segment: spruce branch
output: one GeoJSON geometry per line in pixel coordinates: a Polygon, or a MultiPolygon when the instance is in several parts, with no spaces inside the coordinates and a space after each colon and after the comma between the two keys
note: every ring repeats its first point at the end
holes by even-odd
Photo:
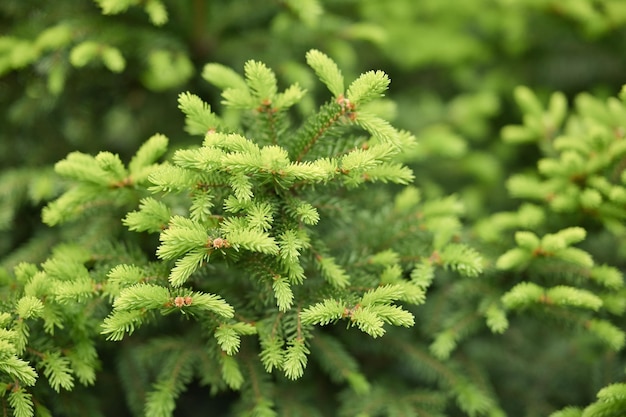
{"type": "Polygon", "coordinates": [[[114,297],[119,295],[121,289],[137,284],[145,280],[144,274],[144,270],[138,266],[134,265],[120,264],[114,267],[108,272],[107,277],[108,279],[104,286],[103,291],[107,294],[114,297]]]}
{"type": "Polygon", "coordinates": [[[171,211],[169,207],[163,203],[151,197],[148,197],[141,200],[138,211],[129,212],[123,220],[123,224],[131,230],[141,232],[141,231],[158,232],[164,229],[167,225],[171,216],[171,211]]]}
{"type": "Polygon", "coordinates": [[[221,324],[215,332],[215,336],[221,349],[229,355],[232,355],[238,352],[241,344],[240,336],[256,334],[256,328],[249,324],[240,322],[240,323],[231,324],[221,324]]]}
{"type": "Polygon", "coordinates": [[[121,180],[125,177],[125,173],[120,161],[113,154],[107,153],[101,153],[98,158],[78,152],[68,154],[67,158],[59,162],[55,166],[55,171],[59,174],[66,177],[85,181],[94,184],[107,187],[111,184],[121,180]],[[114,164],[117,168],[112,168],[114,164]]]}
{"type": "Polygon", "coordinates": [[[177,193],[190,188],[196,183],[196,177],[189,171],[173,165],[166,163],[157,167],[148,177],[148,180],[152,185],[147,189],[154,193],[160,192],[167,193],[177,193]]]}
{"type": "Polygon", "coordinates": [[[568,407],[551,414],[550,417],[580,417],[603,416],[618,416],[622,413],[626,406],[626,402],[624,398],[624,393],[626,393],[626,386],[622,383],[616,383],[608,385],[600,390],[597,394],[597,400],[583,409],[576,407],[568,407]]]}
{"type": "Polygon", "coordinates": [[[41,364],[44,368],[43,373],[48,380],[51,386],[55,391],[59,392],[61,388],[67,390],[71,390],[74,385],[74,378],[70,366],[70,361],[59,352],[49,352],[44,355],[41,364]]]}
{"type": "Polygon", "coordinates": [[[115,300],[113,306],[115,310],[122,311],[134,310],[153,309],[160,308],[164,306],[169,302],[170,294],[166,288],[157,285],[149,284],[137,284],[123,289],[115,300]]]}
{"type": "Polygon", "coordinates": [[[621,329],[606,320],[598,319],[593,319],[585,323],[585,327],[609,347],[615,351],[621,350],[626,344],[626,333],[621,329]]]}
{"type": "Polygon", "coordinates": [[[139,310],[129,310],[125,311],[116,312],[103,320],[102,327],[102,334],[107,336],[107,340],[116,341],[122,340],[126,334],[130,335],[135,331],[136,327],[139,327],[143,322],[145,318],[145,313],[139,310]]]}
{"type": "Polygon", "coordinates": [[[251,60],[246,62],[244,66],[244,72],[247,86],[256,98],[262,101],[267,100],[271,102],[274,97],[277,93],[277,81],[274,72],[261,62],[251,60]]]}
{"type": "Polygon", "coordinates": [[[346,99],[353,103],[357,107],[379,98],[383,96],[383,94],[388,88],[390,81],[389,77],[383,71],[368,71],[351,83],[346,93],[346,99]]]}
{"type": "Polygon", "coordinates": [[[93,385],[96,380],[96,373],[99,363],[98,354],[94,344],[90,341],[86,341],[82,343],[77,343],[75,347],[67,352],[66,352],[65,356],[69,361],[73,373],[80,383],[84,385],[93,385]]]}
{"type": "Polygon", "coordinates": [[[235,89],[243,89],[247,88],[244,78],[233,69],[217,63],[209,63],[204,66],[202,72],[202,78],[221,89],[225,90],[230,88],[235,89]]]}
{"type": "Polygon", "coordinates": [[[296,83],[288,87],[284,92],[276,94],[272,104],[273,106],[268,113],[268,117],[270,117],[274,110],[279,111],[285,110],[293,106],[301,101],[304,97],[307,91],[301,88],[299,84],[296,83]]]}
{"type": "Polygon", "coordinates": [[[325,325],[335,321],[346,316],[346,310],[345,304],[337,300],[327,299],[321,302],[306,308],[301,312],[300,317],[301,320],[304,325],[311,324],[316,324],[325,325]]]}
{"type": "Polygon", "coordinates": [[[8,402],[10,406],[13,410],[15,417],[32,417],[33,415],[34,404],[33,402],[32,395],[24,390],[23,388],[19,387],[12,390],[8,395],[8,402]]]}
{"type": "Polygon", "coordinates": [[[609,289],[616,290],[621,289],[624,285],[624,279],[621,272],[617,269],[613,267],[606,265],[601,265],[591,268],[589,278],[595,282],[609,289]]]}
{"type": "Polygon", "coordinates": [[[336,263],[336,261],[333,257],[317,255],[315,259],[316,259],[318,266],[323,277],[332,285],[339,288],[343,288],[347,286],[350,281],[350,277],[342,267],[336,263]]]}
{"type": "Polygon", "coordinates": [[[285,359],[284,356],[285,352],[283,348],[285,343],[283,339],[275,336],[270,336],[268,337],[261,337],[261,346],[260,359],[267,373],[271,373],[275,369],[281,369],[285,359]]]}
{"type": "Polygon", "coordinates": [[[98,284],[94,280],[89,277],[83,277],[76,279],[72,282],[58,282],[54,291],[55,300],[61,303],[65,303],[76,302],[83,303],[94,296],[97,292],[98,284]]]}
{"type": "Polygon", "coordinates": [[[221,123],[219,119],[211,110],[210,106],[201,100],[197,95],[187,92],[185,93],[181,93],[178,98],[179,108],[186,115],[185,122],[185,130],[192,135],[205,135],[208,131],[215,130],[219,127],[221,123]]]}
{"type": "Polygon", "coordinates": [[[256,229],[249,228],[249,224],[244,224],[240,221],[235,221],[227,218],[221,225],[221,228],[230,245],[236,250],[244,249],[249,251],[262,253],[272,255],[278,255],[279,249],[276,240],[266,232],[256,229]]]}
{"type": "Polygon", "coordinates": [[[486,310],[484,314],[486,319],[486,323],[492,332],[497,333],[503,333],[509,326],[509,322],[506,315],[505,311],[501,307],[494,303],[489,306],[486,310]]]}
{"type": "MultiPolygon", "coordinates": [[[[0,360],[0,371],[8,376],[17,380],[21,384],[25,386],[31,386],[35,384],[38,376],[37,372],[29,364],[29,363],[19,358],[16,354],[8,355],[0,360]]],[[[11,348],[10,344],[8,347],[11,348]]]]}
{"type": "Polygon", "coordinates": [[[437,333],[433,342],[430,344],[429,349],[434,356],[442,360],[448,359],[459,344],[478,328],[480,323],[478,314],[470,314],[465,316],[452,319],[446,325],[445,329],[437,333]]]}
{"type": "Polygon", "coordinates": [[[36,318],[41,316],[43,312],[44,308],[43,303],[39,299],[32,296],[25,296],[20,299],[17,303],[16,307],[16,311],[20,318],[23,319],[36,318]]]}
{"type": "Polygon", "coordinates": [[[76,184],[59,198],[46,206],[42,212],[42,218],[44,222],[51,226],[81,217],[90,209],[100,206],[123,206],[133,199],[134,193],[134,187],[145,183],[155,167],[154,162],[165,152],[167,145],[167,138],[161,135],[154,135],[141,147],[132,159],[127,170],[118,156],[109,152],[101,152],[95,157],[78,152],[70,153],[66,158],[55,165],[55,171],[60,175],[75,180],[76,184]]]}
{"type": "Polygon", "coordinates": [[[242,373],[239,365],[237,361],[234,357],[224,354],[220,358],[221,366],[221,370],[222,378],[231,389],[236,390],[240,389],[244,382],[244,377],[242,373]]]}
{"type": "MultiPolygon", "coordinates": [[[[483,273],[483,256],[462,242],[462,205],[457,197],[423,198],[415,187],[405,187],[396,197],[385,188],[370,187],[372,183],[411,184],[414,172],[401,162],[416,140],[410,133],[395,129],[380,113],[380,99],[389,85],[389,76],[378,70],[361,75],[344,92],[344,79],[336,64],[320,51],[310,51],[306,60],[334,97],[306,115],[300,125],[287,109],[304,101],[306,91],[296,83],[279,93],[276,74],[262,62],[246,61],[243,76],[215,63],[204,67],[203,77],[222,89],[223,104],[228,108],[221,119],[200,97],[188,92],[179,95],[178,104],[185,117],[185,131],[205,137],[197,146],[176,148],[160,163],[169,143],[164,135],[154,135],[140,149],[127,167],[112,153],[68,156],[60,170],[77,185],[49,207],[49,217],[60,223],[96,200],[130,207],[122,222],[130,231],[158,234],[153,260],[133,255],[130,248],[99,258],[78,253],[44,262],[42,272],[25,265],[18,270],[28,289],[18,310],[30,321],[43,320],[51,332],[71,321],[66,313],[76,303],[91,303],[101,314],[94,329],[111,342],[129,336],[127,359],[141,377],[128,384],[129,397],[144,402],[145,414],[171,416],[182,391],[196,377],[213,392],[238,391],[237,409],[261,415],[282,415],[289,408],[276,399],[295,384],[310,384],[305,374],[309,359],[319,364],[326,378],[363,396],[386,382],[372,380],[360,359],[369,347],[355,345],[351,337],[402,339],[399,328],[415,326],[416,316],[404,304],[423,305],[428,290],[442,271],[441,287],[449,286],[447,269],[469,278],[483,273]],[[178,343],[153,337],[154,328],[177,321],[178,343]],[[344,321],[361,332],[314,328],[344,321]],[[276,380],[270,374],[277,371],[286,378],[276,380]]],[[[68,376],[86,384],[93,383],[98,362],[94,344],[82,340],[62,352],[48,378],[57,389],[70,387],[68,376]]],[[[426,353],[442,381],[440,391],[453,392],[463,410],[476,414],[497,409],[479,382],[460,378],[456,365],[450,368],[426,353]]],[[[441,331],[434,350],[440,358],[448,357],[465,335],[461,318],[441,331]]],[[[473,320],[485,316],[494,331],[504,331],[508,303],[496,304],[497,294],[490,294],[492,306],[472,315],[473,320]]],[[[597,310],[585,293],[558,288],[550,294],[564,306],[597,310]]],[[[581,255],[567,250],[576,240],[576,230],[559,235],[561,260],[581,255]]],[[[407,393],[400,405],[383,408],[391,413],[421,410],[422,405],[407,393]]],[[[22,324],[22,339],[11,342],[17,355],[30,343],[27,324],[22,324]]],[[[618,285],[611,271],[597,270],[597,280],[618,285]]],[[[144,249],[152,242],[143,234],[132,235],[144,249]]],[[[458,304],[474,303],[473,292],[458,304]]]]}
{"type": "Polygon", "coordinates": [[[294,297],[293,293],[288,282],[285,278],[279,276],[274,279],[272,286],[273,288],[279,310],[284,312],[290,309],[293,303],[294,297]]]}
{"type": "Polygon", "coordinates": [[[396,285],[385,285],[374,289],[370,290],[362,296],[360,301],[360,305],[365,306],[369,306],[377,304],[384,304],[389,303],[398,299],[403,295],[403,290],[400,286],[396,285]]]}
{"type": "Polygon", "coordinates": [[[290,156],[298,162],[302,161],[311,150],[321,139],[330,134],[339,127],[343,116],[349,111],[346,107],[335,101],[331,101],[322,106],[317,114],[310,117],[300,129],[296,135],[294,141],[297,146],[291,148],[290,156]]]}
{"type": "Polygon", "coordinates": [[[334,61],[332,61],[326,54],[314,49],[307,52],[306,57],[307,64],[312,67],[316,74],[327,87],[334,97],[340,97],[344,91],[344,80],[341,72],[334,61]]]}
{"type": "Polygon", "coordinates": [[[189,251],[182,257],[176,260],[175,265],[170,271],[169,280],[170,284],[174,287],[179,287],[186,283],[193,273],[195,273],[204,263],[208,258],[208,252],[206,248],[202,247],[198,248],[195,248],[189,251]]]}
{"type": "Polygon", "coordinates": [[[168,417],[173,415],[176,400],[190,382],[193,376],[193,362],[194,356],[193,351],[182,349],[178,346],[177,352],[169,357],[167,362],[163,363],[161,372],[157,381],[153,386],[153,390],[146,395],[145,410],[146,415],[168,417]]]}
{"type": "Polygon", "coordinates": [[[573,243],[577,243],[585,238],[585,231],[581,228],[568,228],[553,234],[548,234],[540,239],[531,232],[517,232],[515,236],[518,247],[509,250],[499,257],[496,263],[497,267],[501,269],[525,269],[529,264],[538,259],[547,258],[564,261],[581,267],[590,268],[595,264],[588,252],[575,248],[568,247],[573,243]]]}
{"type": "Polygon", "coordinates": [[[170,220],[168,227],[160,235],[160,239],[162,243],[157,252],[158,256],[163,259],[175,259],[195,249],[202,248],[207,244],[209,237],[205,228],[200,224],[188,218],[180,216],[173,216],[170,220]]]}
{"type": "Polygon", "coordinates": [[[284,356],[282,367],[286,377],[292,380],[300,378],[303,374],[307,364],[308,360],[307,356],[310,352],[306,345],[304,340],[300,338],[296,338],[289,341],[284,356]]]}

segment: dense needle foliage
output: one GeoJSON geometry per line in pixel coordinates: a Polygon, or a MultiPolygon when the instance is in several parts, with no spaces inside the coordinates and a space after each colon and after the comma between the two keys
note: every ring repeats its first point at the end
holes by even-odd
{"type": "Polygon", "coordinates": [[[457,2],[434,0],[291,0],[262,2],[249,0],[68,0],[46,3],[24,0],[5,0],[0,5],[0,165],[0,411],[7,416],[383,416],[482,416],[621,417],[626,415],[625,346],[626,172],[626,65],[624,61],[626,4],[618,0],[477,0],[457,2]]]}

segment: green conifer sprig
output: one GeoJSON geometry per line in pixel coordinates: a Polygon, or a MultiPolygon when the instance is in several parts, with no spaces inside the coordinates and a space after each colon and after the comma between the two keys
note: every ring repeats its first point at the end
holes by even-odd
{"type": "Polygon", "coordinates": [[[131,160],[126,169],[118,156],[108,152],[101,152],[95,157],[77,152],[71,153],[67,158],[55,164],[55,170],[58,174],[76,181],[73,188],[45,208],[42,213],[42,220],[49,225],[54,225],[81,217],[89,209],[100,206],[123,206],[132,202],[137,196],[136,191],[141,184],[146,183],[149,173],[155,166],[156,160],[163,155],[167,147],[167,137],[157,134],[144,143],[131,160]]]}
{"type": "Polygon", "coordinates": [[[566,100],[562,94],[554,93],[546,109],[530,89],[521,87],[516,90],[516,101],[525,114],[524,125],[513,125],[505,127],[502,132],[503,139],[511,143],[533,142],[538,144],[544,157],[538,161],[536,174],[519,174],[509,178],[508,187],[512,196],[541,201],[557,213],[582,213],[587,217],[601,222],[616,233],[621,233],[623,229],[620,223],[624,216],[622,195],[626,195],[624,189],[623,160],[626,153],[623,124],[626,108],[623,101],[613,97],[603,102],[587,94],[580,94],[575,100],[575,109],[568,113],[566,100]]]}
{"type": "Polygon", "coordinates": [[[615,383],[602,388],[597,394],[597,401],[591,404],[583,409],[578,407],[567,407],[551,414],[550,417],[586,417],[599,416],[616,417],[622,414],[626,406],[625,394],[626,392],[626,384],[622,383],[615,383]]]}
{"type": "MultiPolygon", "coordinates": [[[[605,265],[596,267],[590,253],[570,246],[583,240],[586,235],[585,230],[579,227],[571,227],[552,234],[548,234],[541,238],[529,231],[517,232],[515,237],[518,247],[511,249],[500,256],[496,263],[497,267],[504,270],[531,271],[548,271],[553,268],[557,268],[561,271],[571,271],[563,275],[564,281],[552,277],[551,281],[558,285],[546,286],[530,281],[520,282],[507,291],[501,298],[503,307],[510,311],[542,306],[547,309],[572,308],[597,312],[605,308],[604,297],[610,300],[612,295],[621,290],[624,284],[622,275],[619,270],[605,265]]],[[[600,318],[590,320],[588,316],[576,314],[567,319],[580,328],[588,330],[611,348],[619,350],[624,346],[626,335],[608,321],[600,318]]],[[[619,309],[615,313],[620,315],[624,312],[619,309]]]]}
{"type": "MultiPolygon", "coordinates": [[[[622,186],[621,175],[623,168],[623,130],[621,126],[625,110],[621,100],[611,98],[604,103],[586,94],[579,95],[575,101],[576,109],[568,115],[566,99],[559,93],[553,94],[546,109],[531,90],[522,86],[515,91],[515,98],[524,114],[524,126],[507,126],[501,133],[507,142],[536,142],[544,156],[537,165],[537,173],[515,175],[509,180],[508,187],[514,197],[543,201],[547,210],[538,210],[528,204],[519,210],[517,228],[538,229],[546,223],[548,211],[575,216],[601,222],[618,235],[623,231],[621,206],[616,199],[622,186]]],[[[553,287],[544,283],[521,282],[503,296],[504,305],[528,306],[532,305],[569,306],[592,310],[607,309],[621,316],[622,308],[612,309],[610,300],[623,288],[623,279],[619,270],[603,265],[595,265],[590,253],[570,246],[584,239],[586,234],[582,227],[570,227],[541,238],[529,230],[515,233],[516,247],[507,251],[497,259],[496,266],[501,269],[547,273],[554,270],[552,283],[560,284],[553,287]],[[566,280],[564,284],[557,277],[566,280]]],[[[603,319],[590,321],[579,314],[577,326],[588,329],[615,350],[623,346],[624,335],[611,323],[603,319]]],[[[510,226],[514,225],[513,218],[509,216],[510,226]]]]}
{"type": "Polygon", "coordinates": [[[53,391],[72,390],[77,382],[83,385],[94,385],[99,364],[94,332],[98,327],[103,314],[100,308],[103,304],[98,298],[100,283],[95,281],[83,264],[90,255],[83,249],[71,245],[58,248],[56,255],[44,263],[40,269],[31,264],[21,263],[15,270],[22,295],[12,302],[12,308],[2,314],[1,321],[0,342],[4,348],[0,360],[0,366],[4,394],[15,415],[32,416],[34,411],[33,387],[38,379],[44,378],[53,391]]]}
{"type": "MultiPolygon", "coordinates": [[[[380,98],[390,82],[380,70],[363,74],[344,91],[343,78],[336,65],[319,51],[310,51],[306,60],[335,96],[298,126],[292,126],[290,107],[298,104],[306,92],[295,84],[279,93],[276,75],[262,63],[250,60],[244,67],[243,77],[216,64],[206,65],[203,76],[223,89],[224,103],[237,117],[220,118],[198,97],[187,92],[179,95],[179,107],[186,116],[185,131],[205,137],[199,147],[175,150],[167,161],[158,164],[169,142],[162,134],[148,139],[126,166],[116,154],[102,152],[95,157],[75,152],[55,166],[58,173],[74,185],[44,210],[43,218],[49,225],[89,216],[91,206],[137,207],[121,220],[130,231],[159,235],[155,262],[110,253],[111,259],[95,257],[89,249],[65,249],[38,267],[23,265],[16,272],[24,283],[24,294],[12,304],[20,320],[13,327],[16,337],[4,340],[16,352],[6,359],[6,375],[33,383],[38,376],[27,372],[39,368],[54,390],[72,389],[75,383],[93,384],[98,361],[95,337],[116,341],[128,338],[139,342],[138,352],[155,358],[138,360],[141,389],[127,380],[128,396],[145,402],[145,414],[170,416],[185,387],[197,378],[214,392],[234,390],[243,392],[237,406],[260,415],[275,415],[282,410],[275,397],[289,383],[299,383],[312,362],[331,380],[364,395],[372,388],[352,349],[333,324],[342,321],[375,339],[384,336],[394,327],[413,327],[417,318],[409,306],[423,304],[437,269],[472,279],[484,266],[481,255],[460,241],[461,204],[454,197],[422,203],[418,191],[410,186],[394,198],[371,184],[390,182],[402,185],[412,182],[413,172],[398,161],[400,153],[414,144],[413,136],[397,130],[366,105],[380,98]],[[25,355],[37,344],[28,337],[30,321],[40,321],[48,332],[64,332],[73,325],[91,329],[68,341],[73,348],[41,348],[38,360],[25,355]],[[185,349],[174,348],[179,341],[168,338],[144,338],[156,326],[168,326],[177,319],[184,319],[179,331],[186,341],[185,349]],[[78,306],[89,306],[90,314],[77,319],[78,306]],[[368,187],[380,204],[371,204],[368,187]],[[357,214],[355,202],[363,208],[357,214]]],[[[469,382],[458,385],[458,401],[469,410],[477,409],[475,389],[469,382]]],[[[402,407],[421,408],[408,395],[402,407]]],[[[14,407],[28,410],[28,396],[14,407]]],[[[129,353],[125,364],[138,356],[129,353]]]]}
{"type": "MultiPolygon", "coordinates": [[[[299,379],[304,372],[315,332],[311,326],[344,319],[374,337],[383,336],[386,325],[411,326],[414,322],[413,314],[392,303],[400,301],[419,303],[424,302],[424,289],[401,279],[403,267],[397,264],[386,269],[377,281],[382,284],[354,292],[350,270],[329,253],[326,240],[312,230],[322,218],[317,205],[319,191],[332,185],[349,189],[373,181],[406,183],[412,179],[410,171],[393,161],[401,145],[411,142],[401,133],[371,115],[365,115],[362,125],[371,136],[371,145],[305,160],[304,155],[318,155],[311,150],[322,140],[333,140],[327,133],[336,123],[360,125],[356,106],[379,97],[388,86],[388,78],[381,72],[367,73],[351,85],[343,99],[343,78],[329,59],[316,50],[307,55],[309,63],[337,97],[295,131],[295,137],[275,129],[276,140],[263,133],[256,143],[252,138],[220,130],[228,128],[210,114],[210,109],[188,94],[181,95],[179,102],[194,133],[206,132],[200,149],[176,151],[172,161],[151,172],[152,192],[191,192],[191,200],[206,202],[202,216],[191,210],[188,218],[174,215],[165,223],[167,207],[153,197],[144,200],[139,210],[128,215],[125,222],[137,230],[160,231],[161,244],[156,254],[163,260],[175,261],[169,277],[171,286],[205,285],[195,277],[207,265],[225,263],[248,269],[263,288],[274,296],[277,313],[262,321],[258,313],[235,305],[235,310],[258,325],[211,320],[221,354],[217,357],[225,383],[233,389],[245,389],[240,360],[241,336],[258,334],[261,341],[260,359],[266,371],[281,370],[288,379],[299,379]],[[320,293],[318,300],[304,288],[321,288],[325,285],[342,288],[346,295],[346,300],[334,300],[320,293]],[[303,294],[309,300],[303,305],[303,294]]],[[[252,61],[244,67],[245,78],[214,64],[205,67],[204,76],[214,84],[225,88],[223,105],[251,115],[254,120],[247,128],[269,132],[278,119],[289,117],[283,110],[297,102],[303,92],[296,86],[278,94],[275,75],[265,65],[252,61]]],[[[439,265],[460,265],[480,256],[460,248],[448,250],[442,237],[440,247],[447,256],[439,265]]],[[[367,385],[352,365],[341,378],[362,391],[367,385]]],[[[116,300],[111,318],[124,312],[116,300]]],[[[470,276],[480,269],[479,264],[467,270],[470,276]]],[[[155,307],[167,299],[169,293],[163,292],[162,300],[155,307]]],[[[132,332],[136,317],[129,317],[132,332]]],[[[250,117],[239,119],[248,124],[250,117]]],[[[118,298],[128,294],[123,289],[118,298]]],[[[459,211],[451,210],[450,217],[459,211]]]]}

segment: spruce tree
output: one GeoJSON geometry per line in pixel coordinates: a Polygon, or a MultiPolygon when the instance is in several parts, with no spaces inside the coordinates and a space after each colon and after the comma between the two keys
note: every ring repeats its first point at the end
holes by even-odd
{"type": "Polygon", "coordinates": [[[6,118],[0,133],[0,398],[6,416],[480,416],[621,417],[626,414],[624,375],[624,208],[625,100],[621,54],[626,11],[621,1],[546,0],[442,2],[438,0],[249,2],[241,1],[94,0],[46,3],[6,0],[0,6],[0,110],[6,118]]]}

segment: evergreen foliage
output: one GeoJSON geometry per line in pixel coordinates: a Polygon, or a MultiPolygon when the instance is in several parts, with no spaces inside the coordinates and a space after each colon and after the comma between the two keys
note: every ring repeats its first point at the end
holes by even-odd
{"type": "Polygon", "coordinates": [[[485,0],[446,3],[439,0],[295,0],[275,1],[66,0],[48,3],[8,0],[0,3],[0,108],[4,117],[0,137],[0,397],[3,416],[179,416],[481,416],[620,417],[626,415],[625,303],[626,101],[623,54],[626,7],[621,1],[485,0]]]}

